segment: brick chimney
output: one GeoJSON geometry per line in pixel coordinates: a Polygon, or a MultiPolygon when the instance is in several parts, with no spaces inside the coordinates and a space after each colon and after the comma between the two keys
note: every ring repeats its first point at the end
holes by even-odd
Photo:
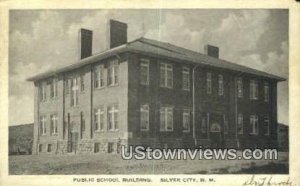
{"type": "Polygon", "coordinates": [[[127,43],[127,24],[125,23],[114,20],[111,19],[109,22],[109,33],[108,31],[109,37],[109,44],[110,48],[113,48],[127,43]]]}
{"type": "Polygon", "coordinates": [[[79,45],[79,49],[80,59],[82,59],[88,57],[92,55],[92,48],[93,32],[90,30],[89,30],[81,28],[79,31],[79,40],[80,44],[79,45]]]}
{"type": "Polygon", "coordinates": [[[219,48],[215,46],[210,45],[206,45],[204,48],[204,50],[205,54],[212,57],[219,58],[219,48]]]}

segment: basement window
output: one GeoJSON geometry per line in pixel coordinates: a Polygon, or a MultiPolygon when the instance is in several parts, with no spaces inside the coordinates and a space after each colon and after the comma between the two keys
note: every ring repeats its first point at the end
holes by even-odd
{"type": "Polygon", "coordinates": [[[41,152],[42,152],[43,146],[44,145],[40,144],[38,146],[38,151],[41,152]]]}
{"type": "Polygon", "coordinates": [[[47,152],[51,152],[52,150],[52,144],[48,144],[47,147],[47,152]]]}
{"type": "Polygon", "coordinates": [[[114,148],[114,143],[110,142],[108,144],[107,151],[108,153],[112,153],[114,150],[113,146],[114,148]]]}
{"type": "Polygon", "coordinates": [[[100,151],[100,143],[95,143],[94,146],[94,152],[97,153],[100,151]]]}

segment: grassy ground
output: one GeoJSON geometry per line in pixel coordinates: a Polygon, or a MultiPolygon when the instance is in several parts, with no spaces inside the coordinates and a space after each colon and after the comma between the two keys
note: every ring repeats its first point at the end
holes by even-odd
{"type": "Polygon", "coordinates": [[[51,174],[203,174],[246,173],[252,173],[277,174],[288,173],[288,153],[279,153],[279,160],[226,160],[228,161],[220,160],[133,160],[122,160],[119,154],[102,154],[83,155],[34,155],[12,156],[9,157],[9,173],[12,175],[26,174],[24,175],[51,174]]]}

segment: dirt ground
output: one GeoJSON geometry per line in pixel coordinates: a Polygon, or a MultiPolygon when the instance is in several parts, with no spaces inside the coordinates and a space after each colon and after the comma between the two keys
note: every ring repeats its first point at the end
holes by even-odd
{"type": "Polygon", "coordinates": [[[128,160],[122,160],[120,154],[108,154],[102,153],[86,155],[29,155],[9,156],[9,175],[25,175],[72,174],[218,174],[253,173],[276,174],[288,173],[288,153],[280,152],[277,160],[196,160],[134,160],[136,159],[128,160]]]}

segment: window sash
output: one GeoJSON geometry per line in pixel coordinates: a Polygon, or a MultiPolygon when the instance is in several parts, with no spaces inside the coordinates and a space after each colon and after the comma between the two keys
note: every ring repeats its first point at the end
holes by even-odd
{"type": "Polygon", "coordinates": [[[169,107],[162,107],[160,110],[160,130],[163,131],[173,131],[173,108],[169,107]]]}
{"type": "Polygon", "coordinates": [[[265,134],[265,135],[269,136],[270,134],[270,121],[268,117],[267,116],[264,120],[265,134]]]}
{"type": "Polygon", "coordinates": [[[171,64],[161,63],[160,66],[160,86],[163,87],[169,88],[173,88],[173,66],[171,64]]]}
{"type": "Polygon", "coordinates": [[[238,122],[237,120],[238,124],[238,130],[237,128],[238,132],[237,130],[238,134],[243,134],[243,115],[242,114],[238,114],[238,120],[237,118],[238,122]]]}
{"type": "Polygon", "coordinates": [[[85,88],[84,79],[84,75],[81,75],[80,78],[80,88],[82,92],[83,92],[85,88]]]}
{"type": "Polygon", "coordinates": [[[99,108],[95,110],[95,130],[98,131],[103,131],[104,129],[104,110],[103,108],[99,108]]]}
{"type": "Polygon", "coordinates": [[[108,130],[117,130],[119,129],[118,116],[118,106],[111,106],[109,107],[108,108],[108,130]]]}
{"type": "Polygon", "coordinates": [[[252,129],[251,134],[253,134],[257,135],[258,133],[258,116],[256,115],[251,115],[250,118],[250,122],[252,129]]]}
{"type": "Polygon", "coordinates": [[[269,86],[270,85],[266,84],[264,86],[264,100],[265,102],[269,102],[269,86]]]}
{"type": "Polygon", "coordinates": [[[141,114],[140,118],[141,116],[140,120],[141,126],[140,126],[142,131],[148,131],[149,129],[149,106],[147,105],[142,105],[141,108],[141,114]]]}
{"type": "Polygon", "coordinates": [[[51,128],[51,133],[52,135],[57,134],[57,131],[58,119],[57,115],[52,115],[50,116],[51,128]]]}
{"type": "Polygon", "coordinates": [[[119,64],[118,60],[113,60],[109,62],[108,69],[108,85],[114,85],[118,84],[119,78],[118,79],[119,73],[119,64]]]}
{"type": "Polygon", "coordinates": [[[250,99],[254,99],[254,100],[258,99],[258,85],[257,81],[253,80],[250,80],[250,99]]]}
{"type": "Polygon", "coordinates": [[[47,131],[46,126],[46,116],[42,116],[40,120],[40,130],[42,135],[45,135],[47,131]]]}
{"type": "Polygon", "coordinates": [[[207,94],[211,94],[212,92],[212,74],[211,73],[207,73],[207,77],[206,81],[207,87],[206,85],[207,89],[207,94]]]}
{"type": "Polygon", "coordinates": [[[223,79],[223,75],[219,75],[218,84],[219,85],[218,89],[219,87],[218,92],[220,96],[223,95],[224,91],[223,79]]]}
{"type": "Polygon", "coordinates": [[[96,88],[100,88],[104,87],[104,70],[102,66],[100,67],[99,68],[95,70],[94,75],[94,87],[96,88]]]}
{"type": "Polygon", "coordinates": [[[184,110],[183,113],[183,122],[182,120],[183,124],[183,131],[185,132],[189,132],[190,130],[190,111],[188,110],[184,110]]]}
{"type": "Polygon", "coordinates": [[[238,97],[241,98],[243,97],[243,83],[241,78],[240,77],[237,81],[237,89],[238,97]]]}
{"type": "Polygon", "coordinates": [[[149,60],[145,59],[141,59],[140,66],[140,81],[142,85],[149,85],[149,60]]]}
{"type": "Polygon", "coordinates": [[[182,79],[183,77],[182,81],[183,87],[182,85],[183,89],[184,90],[190,90],[190,75],[189,68],[185,67],[184,66],[182,73],[182,79]]]}

